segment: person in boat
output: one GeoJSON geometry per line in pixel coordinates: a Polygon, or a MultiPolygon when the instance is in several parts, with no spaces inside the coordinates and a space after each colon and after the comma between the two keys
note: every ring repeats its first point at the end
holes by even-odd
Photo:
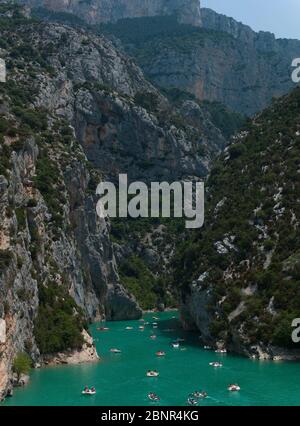
{"type": "Polygon", "coordinates": [[[88,392],[89,390],[88,386],[85,386],[84,388],[84,392],[88,392]]]}
{"type": "Polygon", "coordinates": [[[95,387],[92,387],[91,390],[91,392],[96,392],[96,391],[95,387]]]}

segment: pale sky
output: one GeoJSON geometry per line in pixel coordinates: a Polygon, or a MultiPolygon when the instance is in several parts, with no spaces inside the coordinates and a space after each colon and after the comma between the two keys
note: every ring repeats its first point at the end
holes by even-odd
{"type": "Polygon", "coordinates": [[[201,7],[208,7],[218,12],[234,18],[250,26],[257,31],[261,30],[273,32],[277,37],[284,38],[295,38],[300,39],[300,0],[201,0],[201,7]]]}

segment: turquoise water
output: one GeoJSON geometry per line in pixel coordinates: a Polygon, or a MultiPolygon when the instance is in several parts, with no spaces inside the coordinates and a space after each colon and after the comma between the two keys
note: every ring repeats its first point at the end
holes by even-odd
{"type": "MultiPolygon", "coordinates": [[[[92,326],[91,330],[96,340],[97,349],[102,361],[92,365],[51,367],[32,371],[30,384],[25,389],[17,389],[13,398],[7,400],[4,405],[25,405],[38,406],[69,405],[73,406],[82,405],[88,406],[123,405],[186,405],[188,393],[198,390],[206,390],[210,397],[201,401],[199,405],[240,405],[300,405],[300,367],[298,363],[270,362],[261,362],[230,355],[218,355],[213,352],[202,349],[197,335],[181,330],[178,320],[172,317],[178,314],[169,312],[155,315],[159,317],[158,329],[153,330],[151,323],[145,327],[145,331],[139,331],[140,321],[106,323],[100,325],[109,327],[110,331],[97,331],[98,324],[92,326]],[[81,396],[81,390],[86,385],[96,387],[98,393],[94,396],[81,396]],[[153,403],[147,400],[147,392],[154,392],[161,397],[160,403],[153,403]],[[231,393],[227,391],[228,384],[237,382],[241,387],[240,393],[231,393]],[[177,337],[186,339],[179,349],[171,348],[170,343],[177,337]],[[157,369],[160,373],[159,378],[146,378],[146,372],[150,369],[157,369]],[[207,364],[220,359],[224,364],[223,368],[215,369],[207,364]],[[161,349],[166,352],[165,358],[159,358],[154,354],[161,349]],[[122,349],[122,354],[110,354],[110,348],[122,349]],[[156,340],[151,340],[150,335],[154,333],[158,336],[156,340]],[[126,330],[127,325],[135,328],[132,330],[126,330]]],[[[151,314],[145,316],[146,321],[155,322],[151,314]]]]}

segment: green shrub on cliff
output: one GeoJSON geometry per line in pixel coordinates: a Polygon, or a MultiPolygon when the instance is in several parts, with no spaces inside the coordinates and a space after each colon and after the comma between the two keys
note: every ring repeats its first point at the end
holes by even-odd
{"type": "Polygon", "coordinates": [[[17,380],[19,381],[22,374],[28,374],[30,370],[32,362],[30,358],[26,353],[21,352],[16,355],[16,356],[13,362],[13,368],[14,374],[15,372],[17,376],[17,380]]]}
{"type": "Polygon", "coordinates": [[[81,310],[76,304],[74,300],[63,287],[55,283],[51,282],[47,286],[43,285],[39,285],[39,301],[40,301],[38,313],[35,323],[34,334],[41,353],[44,354],[56,353],[61,351],[65,351],[69,349],[78,349],[82,347],[83,341],[81,333],[85,324],[83,315],[81,310]]]}
{"type": "Polygon", "coordinates": [[[206,273],[206,279],[198,285],[203,290],[209,289],[213,308],[210,312],[212,316],[211,331],[216,339],[224,338],[224,331],[228,343],[232,343],[232,335],[243,335],[248,344],[256,344],[260,342],[291,348],[300,347],[292,342],[292,319],[300,317],[300,269],[299,265],[300,227],[300,205],[298,201],[300,194],[299,155],[300,89],[298,88],[290,94],[274,102],[272,106],[245,127],[245,131],[229,147],[216,163],[207,182],[206,219],[202,229],[191,234],[191,238],[184,241],[178,248],[174,261],[174,286],[180,286],[184,296],[191,291],[191,283],[197,281],[200,275],[206,273]]]}

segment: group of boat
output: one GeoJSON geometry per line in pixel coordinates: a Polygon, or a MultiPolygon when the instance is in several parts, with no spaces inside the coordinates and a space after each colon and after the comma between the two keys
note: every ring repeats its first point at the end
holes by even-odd
{"type": "MultiPolygon", "coordinates": [[[[187,400],[187,404],[191,406],[195,406],[199,404],[200,400],[208,397],[207,392],[203,391],[195,391],[189,395],[187,400]]],[[[138,327],[141,331],[145,330],[145,325],[151,324],[153,329],[158,328],[158,322],[148,323],[143,320],[139,320],[144,323],[138,327]]],[[[93,387],[90,389],[86,386],[82,392],[83,395],[95,395],[97,390],[93,387]]],[[[148,370],[145,375],[150,378],[155,378],[159,377],[160,373],[156,370],[148,370]]],[[[151,391],[148,395],[148,399],[153,402],[157,402],[160,401],[160,397],[156,394],[151,391]]],[[[240,386],[237,384],[231,384],[226,388],[231,392],[237,392],[241,390],[240,386]]],[[[176,349],[180,347],[182,342],[185,340],[178,338],[172,342],[171,341],[171,346],[176,349]]],[[[223,367],[223,363],[218,361],[214,361],[209,363],[210,367],[219,368],[223,367]]],[[[215,353],[220,354],[226,354],[227,350],[224,348],[215,349],[215,353]]],[[[155,353],[157,357],[166,357],[166,352],[161,350],[155,353]]],[[[116,348],[111,348],[110,352],[114,354],[120,354],[122,351],[116,348]]],[[[110,329],[107,327],[101,327],[96,329],[100,331],[106,331],[110,329]]],[[[158,337],[154,334],[150,335],[150,340],[154,340],[158,337]]],[[[213,348],[209,346],[204,346],[204,350],[212,350],[213,348]]],[[[124,329],[129,330],[133,330],[133,326],[128,326],[124,329]]],[[[153,316],[153,321],[158,321],[160,318],[153,316]]]]}

